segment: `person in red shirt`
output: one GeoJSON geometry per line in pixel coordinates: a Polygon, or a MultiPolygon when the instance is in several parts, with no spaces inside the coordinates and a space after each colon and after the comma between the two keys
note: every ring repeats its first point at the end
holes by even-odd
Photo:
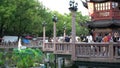
{"type": "MultiPolygon", "coordinates": [[[[109,42],[108,39],[108,35],[107,32],[103,38],[103,42],[109,42]]],[[[103,46],[103,55],[107,55],[108,49],[107,50],[106,46],[103,46]]]]}
{"type": "Polygon", "coordinates": [[[107,37],[108,37],[108,42],[112,41],[112,36],[110,32],[107,37]]]}
{"type": "Polygon", "coordinates": [[[108,42],[109,41],[108,38],[107,34],[108,36],[107,32],[103,38],[103,42],[108,42]]]}

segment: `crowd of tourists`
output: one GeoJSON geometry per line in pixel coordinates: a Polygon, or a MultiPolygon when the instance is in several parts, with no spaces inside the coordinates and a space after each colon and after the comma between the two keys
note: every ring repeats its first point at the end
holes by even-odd
{"type": "Polygon", "coordinates": [[[100,32],[96,38],[96,42],[116,42],[120,41],[120,37],[118,32],[114,32],[116,33],[111,34],[113,33],[105,33],[103,37],[101,34],[100,32]]]}
{"type": "MultiPolygon", "coordinates": [[[[115,33],[98,33],[94,36],[91,34],[86,35],[82,35],[78,37],[77,35],[76,39],[76,42],[86,42],[90,43],[97,42],[116,42],[120,41],[120,36],[118,32],[113,32],[115,33]]],[[[56,37],[56,42],[72,42],[72,37],[67,35],[64,37],[56,37]]],[[[53,42],[53,38],[50,38],[49,41],[52,42],[53,42]]]]}
{"type": "Polygon", "coordinates": [[[113,32],[115,33],[107,33],[101,34],[103,33],[97,33],[96,36],[94,36],[90,34],[87,36],[81,35],[81,41],[84,42],[116,42],[120,41],[120,36],[118,32],[113,32]]]}

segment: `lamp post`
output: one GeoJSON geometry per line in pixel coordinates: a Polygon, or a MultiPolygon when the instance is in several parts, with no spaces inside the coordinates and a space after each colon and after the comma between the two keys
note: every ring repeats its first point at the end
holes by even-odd
{"type": "Polygon", "coordinates": [[[72,15],[72,50],[73,48],[72,53],[73,54],[72,59],[75,60],[75,48],[76,36],[76,30],[75,26],[76,28],[75,23],[76,12],[78,8],[77,9],[78,4],[78,2],[77,4],[74,0],[70,0],[69,3],[70,6],[69,9],[71,11],[72,15]]]}
{"type": "Polygon", "coordinates": [[[43,47],[42,45],[44,51],[45,43],[45,28],[46,24],[45,20],[42,24],[43,28],[43,47]]]}
{"type": "MultiPolygon", "coordinates": [[[[46,36],[45,32],[46,30],[45,29],[46,23],[45,20],[42,24],[43,28],[43,46],[42,47],[44,52],[45,42],[45,34],[46,36]]],[[[47,53],[47,59],[46,57],[45,62],[47,62],[47,67],[49,67],[49,53],[47,53]]]]}
{"type": "MultiPolygon", "coordinates": [[[[54,23],[53,30],[53,40],[54,50],[55,50],[56,38],[56,24],[58,20],[56,15],[54,15],[52,19],[54,23]]],[[[54,60],[55,64],[55,67],[53,68],[56,68],[56,54],[55,56],[55,62],[54,60]]]]}
{"type": "Polygon", "coordinates": [[[66,36],[66,25],[65,21],[63,26],[64,34],[64,39],[66,36]]]}
{"type": "Polygon", "coordinates": [[[56,24],[58,20],[56,16],[57,15],[54,15],[52,21],[53,19],[54,24],[53,29],[53,41],[55,47],[56,39],[56,24]]]}

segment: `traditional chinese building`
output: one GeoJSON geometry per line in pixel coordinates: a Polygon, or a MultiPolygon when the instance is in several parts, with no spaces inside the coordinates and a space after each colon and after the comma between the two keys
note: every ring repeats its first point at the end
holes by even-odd
{"type": "Polygon", "coordinates": [[[89,23],[89,28],[90,28],[95,32],[93,33],[95,36],[95,33],[103,33],[103,34],[107,32],[108,34],[109,32],[112,33],[116,32],[120,33],[120,0],[87,0],[85,5],[84,1],[83,4],[86,8],[88,8],[91,19],[91,21],[89,23]]]}

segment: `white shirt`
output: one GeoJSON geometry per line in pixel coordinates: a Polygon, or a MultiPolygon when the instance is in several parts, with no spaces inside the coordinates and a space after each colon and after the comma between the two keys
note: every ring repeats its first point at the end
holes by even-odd
{"type": "Polygon", "coordinates": [[[91,35],[89,35],[88,37],[87,35],[88,43],[93,42],[93,39],[91,35]]]}

